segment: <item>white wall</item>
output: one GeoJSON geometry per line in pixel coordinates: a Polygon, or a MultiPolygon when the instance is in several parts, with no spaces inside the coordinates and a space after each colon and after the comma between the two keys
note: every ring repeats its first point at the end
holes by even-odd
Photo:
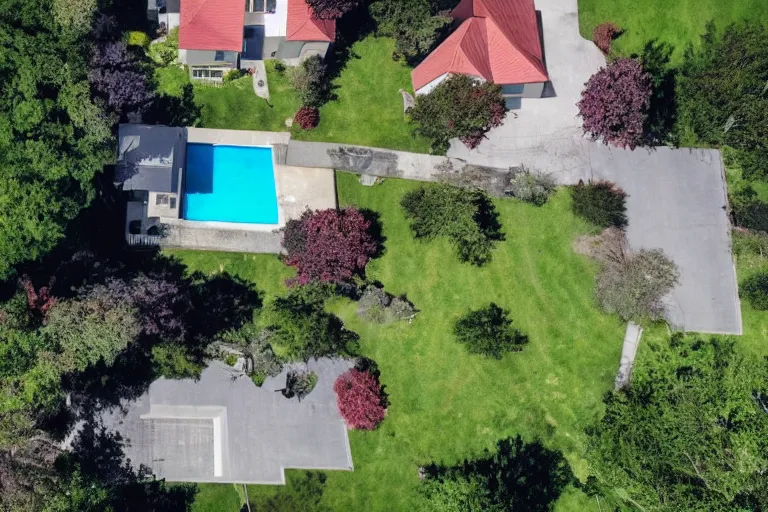
{"type": "Polygon", "coordinates": [[[287,19],[287,6],[288,0],[277,0],[275,11],[274,13],[264,13],[265,37],[286,37],[287,19]]]}
{"type": "Polygon", "coordinates": [[[419,95],[429,94],[434,88],[442,82],[448,77],[448,73],[446,73],[433,80],[419,89],[414,92],[419,95]]]}

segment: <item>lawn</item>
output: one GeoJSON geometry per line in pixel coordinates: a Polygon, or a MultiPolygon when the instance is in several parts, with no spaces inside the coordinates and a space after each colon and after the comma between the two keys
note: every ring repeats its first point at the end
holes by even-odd
{"type": "Polygon", "coordinates": [[[337,98],[321,108],[321,120],[318,127],[311,131],[294,130],[294,138],[304,140],[349,143],[417,152],[429,152],[429,141],[413,135],[413,127],[404,121],[401,89],[411,92],[410,68],[401,63],[393,61],[394,41],[388,38],[375,38],[371,36],[352,45],[351,56],[334,85],[337,98]]]}
{"type": "Polygon", "coordinates": [[[641,2],[634,0],[578,0],[580,30],[583,37],[591,40],[594,27],[601,22],[611,21],[619,25],[626,32],[613,44],[618,54],[627,55],[637,51],[648,41],[656,38],[675,47],[673,58],[674,63],[679,63],[685,46],[689,43],[697,44],[707,22],[713,19],[721,27],[729,23],[744,19],[752,19],[759,22],[768,23],[768,3],[764,0],[687,0],[681,1],[659,0],[645,0],[641,2]]]}
{"type": "MultiPolygon", "coordinates": [[[[498,439],[519,433],[526,439],[540,438],[548,447],[563,451],[577,476],[586,477],[583,429],[600,414],[602,395],[612,387],[625,327],[617,318],[601,314],[595,307],[592,294],[595,265],[572,251],[572,240],[589,228],[570,213],[568,193],[562,191],[542,208],[506,199],[496,202],[507,239],[496,247],[492,263],[482,269],[459,263],[447,241],[414,242],[399,205],[400,197],[419,183],[391,179],[371,188],[359,186],[355,175],[338,174],[339,202],[376,210],[381,215],[386,253],[368,265],[369,278],[381,281],[392,294],[406,294],[420,311],[413,323],[382,326],[363,323],[354,315],[355,303],[340,299],[331,306],[361,338],[362,353],[378,361],[391,403],[387,419],[375,432],[351,432],[350,439],[355,468],[354,472],[329,472],[323,500],[333,510],[407,511],[415,508],[418,466],[433,461],[453,463],[492,447],[498,439]],[[497,362],[469,354],[451,338],[451,324],[462,313],[492,301],[510,310],[516,326],[530,335],[530,342],[521,353],[512,354],[497,362]]],[[[184,251],[171,251],[192,269],[212,273],[227,271],[254,282],[268,298],[284,289],[283,280],[292,274],[273,256],[184,251]]],[[[556,510],[573,511],[596,507],[584,494],[572,487],[560,499],[556,510]]],[[[273,488],[249,486],[249,496],[275,492],[273,488]]]]}
{"type": "MultiPolygon", "coordinates": [[[[369,37],[351,47],[350,58],[334,83],[335,98],[321,108],[321,121],[316,129],[309,131],[302,130],[297,126],[292,129],[293,137],[302,140],[346,143],[418,152],[429,152],[429,141],[413,135],[413,127],[404,119],[402,98],[399,89],[411,91],[410,68],[391,59],[395,43],[391,39],[369,37]]],[[[195,99],[202,109],[201,127],[212,128],[275,131],[288,131],[285,121],[293,116],[300,106],[298,98],[290,84],[286,73],[276,71],[274,61],[266,61],[270,98],[269,103],[254,94],[250,77],[246,76],[218,87],[195,84],[195,99]]],[[[177,66],[156,69],[154,78],[159,93],[177,96],[181,94],[181,86],[189,81],[187,72],[177,66]]]]}

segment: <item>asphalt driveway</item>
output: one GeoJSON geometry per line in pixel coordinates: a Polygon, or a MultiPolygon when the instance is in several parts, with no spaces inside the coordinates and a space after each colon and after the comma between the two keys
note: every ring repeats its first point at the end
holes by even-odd
{"type": "Polygon", "coordinates": [[[453,141],[447,155],[471,164],[502,168],[521,166],[552,174],[560,184],[571,185],[581,180],[606,179],[616,182],[628,193],[628,238],[634,248],[661,248],[675,261],[681,271],[681,283],[668,299],[670,324],[687,331],[741,334],[741,317],[733,259],[731,253],[729,221],[725,209],[727,195],[719,151],[660,148],[652,151],[612,149],[584,138],[576,106],[585,82],[605,63],[604,57],[592,42],[583,39],[579,34],[577,0],[534,0],[541,15],[545,60],[551,83],[545,90],[545,98],[523,99],[520,109],[509,113],[504,125],[491,131],[479,147],[471,151],[458,141],[453,141]]]}

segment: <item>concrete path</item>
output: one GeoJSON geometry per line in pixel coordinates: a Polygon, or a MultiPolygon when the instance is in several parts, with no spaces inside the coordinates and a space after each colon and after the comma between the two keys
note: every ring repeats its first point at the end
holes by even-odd
{"type": "Polygon", "coordinates": [[[643,330],[640,326],[632,322],[629,322],[626,329],[620,362],[620,366],[615,381],[615,389],[620,389],[628,387],[630,382],[633,365],[643,330]]]}

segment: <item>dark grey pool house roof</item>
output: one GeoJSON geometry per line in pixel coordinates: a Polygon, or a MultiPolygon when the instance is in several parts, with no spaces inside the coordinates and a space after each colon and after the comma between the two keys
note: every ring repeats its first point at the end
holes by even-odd
{"type": "Polygon", "coordinates": [[[120,124],[118,132],[118,150],[115,180],[117,185],[122,185],[123,190],[140,190],[152,192],[179,193],[181,182],[181,177],[185,162],[186,144],[186,128],[155,125],[120,124]]]}
{"type": "Polygon", "coordinates": [[[333,385],[338,376],[352,366],[352,361],[321,359],[309,361],[307,369],[318,375],[317,386],[302,400],[285,398],[279,390],[285,387],[286,370],[276,377],[269,377],[260,388],[241,372],[218,361],[212,362],[202,373],[199,380],[185,379],[177,380],[161,378],[152,383],[145,395],[101,415],[101,422],[107,429],[119,432],[124,440],[125,455],[135,467],[146,464],[158,477],[173,481],[266,484],[285,484],[284,468],[352,470],[352,460],[345,426],[338,411],[333,385]]]}

